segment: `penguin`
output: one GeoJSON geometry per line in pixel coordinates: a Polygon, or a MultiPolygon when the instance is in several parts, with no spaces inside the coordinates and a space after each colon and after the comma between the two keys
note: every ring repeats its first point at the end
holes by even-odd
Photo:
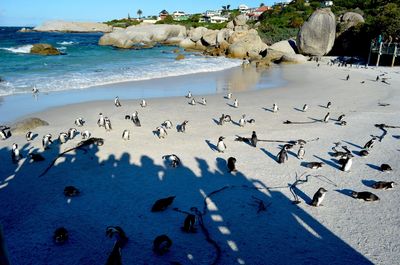
{"type": "Polygon", "coordinates": [[[177,155],[173,154],[169,155],[166,155],[162,156],[162,159],[164,159],[168,161],[169,161],[170,165],[171,166],[175,168],[179,166],[181,164],[181,160],[180,159],[177,155]]]}
{"type": "Polygon", "coordinates": [[[342,164],[341,170],[345,172],[349,172],[351,168],[353,161],[352,162],[353,155],[349,154],[348,154],[346,158],[343,159],[342,164]]]}
{"type": "Polygon", "coordinates": [[[224,115],[224,122],[231,122],[232,120],[231,116],[229,115],[224,115]]]}
{"type": "Polygon", "coordinates": [[[217,147],[218,152],[222,152],[222,153],[226,150],[226,146],[224,142],[223,143],[223,139],[226,139],[224,138],[226,137],[220,136],[218,140],[217,147]]]}
{"type": "Polygon", "coordinates": [[[374,194],[370,192],[365,191],[363,192],[358,192],[352,191],[351,196],[354,198],[359,199],[363,199],[365,201],[376,201],[380,200],[379,197],[374,194]]]}
{"type": "Polygon", "coordinates": [[[99,113],[99,118],[97,122],[98,126],[101,127],[105,127],[105,120],[102,113],[99,113]]]}
{"type": "Polygon", "coordinates": [[[237,170],[235,165],[236,161],[236,158],[232,157],[229,157],[227,161],[227,165],[228,171],[229,173],[234,172],[238,171],[237,170]]]}
{"type": "Polygon", "coordinates": [[[337,121],[341,122],[345,116],[345,114],[343,114],[339,116],[337,120],[337,121]]]}
{"type": "Polygon", "coordinates": [[[169,206],[172,204],[176,196],[170,196],[165,198],[157,200],[153,205],[151,211],[154,212],[163,211],[169,206]]]}
{"type": "Polygon", "coordinates": [[[192,94],[190,90],[186,96],[186,98],[190,98],[188,99],[192,98],[192,94]]]}
{"type": "Polygon", "coordinates": [[[61,228],[58,228],[54,231],[53,238],[56,244],[61,244],[65,243],[68,239],[68,230],[63,227],[59,227],[61,228]]]}
{"type": "Polygon", "coordinates": [[[330,113],[328,112],[325,116],[323,120],[323,122],[328,123],[328,122],[330,118],[330,113]]]}
{"type": "Polygon", "coordinates": [[[0,131],[0,137],[2,140],[6,140],[8,138],[6,133],[5,130],[6,129],[1,128],[0,131]]]}
{"type": "Polygon", "coordinates": [[[221,126],[224,124],[225,120],[225,116],[223,113],[221,117],[220,117],[218,125],[222,125],[221,126]]]}
{"type": "Polygon", "coordinates": [[[169,251],[169,249],[172,245],[172,240],[166,235],[160,235],[155,238],[153,242],[153,251],[160,255],[162,255],[169,251]]]}
{"type": "Polygon", "coordinates": [[[86,131],[81,132],[82,139],[85,140],[89,139],[91,135],[91,134],[88,130],[84,130],[86,131]]]}
{"type": "Polygon", "coordinates": [[[376,80],[376,82],[379,81],[380,77],[379,79],[379,74],[376,78],[375,82],[376,80]]]}
{"type": "Polygon", "coordinates": [[[254,132],[253,130],[252,135],[250,139],[250,142],[253,147],[256,147],[257,145],[258,140],[255,130],[254,132]]]}
{"type": "Polygon", "coordinates": [[[332,104],[329,100],[329,102],[327,104],[326,108],[330,109],[330,108],[332,104]]]}
{"type": "Polygon", "coordinates": [[[68,138],[68,134],[64,132],[61,132],[59,135],[59,140],[61,144],[63,144],[67,142],[68,138]]]}
{"type": "Polygon", "coordinates": [[[321,204],[326,194],[327,190],[322,187],[318,189],[318,190],[314,195],[312,200],[311,205],[315,207],[322,206],[322,204],[321,204]]]}
{"type": "Polygon", "coordinates": [[[248,122],[246,123],[253,124],[255,123],[255,119],[250,119],[246,121],[248,122]]]}
{"type": "Polygon", "coordinates": [[[193,214],[188,214],[185,219],[184,222],[182,229],[183,231],[188,233],[191,232],[196,232],[196,228],[194,227],[196,220],[196,216],[193,214]]]}
{"type": "Polygon", "coordinates": [[[11,153],[11,157],[13,162],[14,163],[18,162],[22,157],[18,148],[18,144],[14,143],[12,147],[11,153]]]}
{"type": "Polygon", "coordinates": [[[343,120],[339,122],[339,125],[342,126],[346,126],[347,124],[347,122],[343,120]]]}
{"type": "Polygon", "coordinates": [[[50,134],[46,134],[48,135],[44,135],[42,139],[42,146],[44,150],[48,149],[48,147],[52,142],[51,137],[52,139],[52,135],[50,134]]]}
{"type": "Polygon", "coordinates": [[[26,136],[26,139],[28,142],[33,140],[33,133],[30,131],[28,131],[25,136],[26,136]]]}
{"type": "Polygon", "coordinates": [[[157,127],[156,130],[158,134],[159,139],[164,138],[167,136],[167,132],[165,128],[162,126],[161,127],[157,127]]]}
{"type": "Polygon", "coordinates": [[[131,120],[131,115],[127,114],[126,116],[125,114],[125,120],[131,120]]]}
{"type": "Polygon", "coordinates": [[[348,81],[350,77],[349,73],[346,78],[346,81],[348,81]]]}
{"type": "Polygon", "coordinates": [[[69,139],[73,139],[74,138],[77,131],[75,128],[70,128],[68,131],[68,133],[69,139]]]}
{"type": "Polygon", "coordinates": [[[243,114],[241,119],[239,121],[239,125],[240,127],[244,127],[246,123],[245,117],[247,116],[244,114],[243,114]]]}
{"type": "Polygon", "coordinates": [[[308,108],[308,105],[306,104],[304,104],[303,109],[302,108],[303,112],[306,112],[308,108]]]}
{"type": "Polygon", "coordinates": [[[32,89],[32,93],[35,95],[39,93],[39,89],[34,85],[34,87],[32,89]]]}
{"type": "Polygon", "coordinates": [[[363,149],[364,149],[368,150],[372,148],[374,144],[377,139],[376,137],[372,137],[364,146],[363,149]]]}
{"type": "Polygon", "coordinates": [[[143,109],[144,108],[147,107],[147,103],[144,98],[143,100],[142,98],[140,105],[143,109]]]}
{"type": "Polygon", "coordinates": [[[66,186],[64,189],[64,195],[67,197],[74,197],[79,195],[80,193],[79,189],[75,188],[77,187],[71,186],[66,186]]]}
{"type": "Polygon", "coordinates": [[[121,104],[118,96],[116,96],[114,100],[114,105],[117,107],[121,107],[122,105],[121,104]]]}
{"type": "Polygon", "coordinates": [[[40,162],[45,160],[45,159],[41,154],[35,153],[30,153],[29,155],[32,161],[35,162],[40,162]]]}
{"type": "Polygon", "coordinates": [[[203,97],[201,100],[201,104],[205,106],[207,103],[206,99],[203,97]]]}
{"type": "Polygon", "coordinates": [[[189,104],[193,106],[196,105],[196,100],[193,98],[192,98],[189,104]]]}
{"type": "Polygon", "coordinates": [[[306,164],[306,168],[307,167],[311,169],[318,169],[322,167],[323,167],[324,163],[320,162],[310,162],[306,164]]]}
{"type": "Polygon", "coordinates": [[[298,159],[303,160],[305,153],[304,145],[300,145],[297,155],[298,159]]]}
{"type": "Polygon", "coordinates": [[[171,129],[173,125],[171,121],[169,120],[167,120],[163,122],[162,125],[163,126],[167,129],[171,129]]]}
{"type": "Polygon", "coordinates": [[[235,99],[233,105],[235,108],[238,108],[239,102],[238,104],[238,99],[235,99]]]}
{"type": "Polygon", "coordinates": [[[275,113],[278,112],[279,108],[277,104],[275,103],[273,103],[272,111],[275,113]]]}
{"type": "Polygon", "coordinates": [[[122,135],[122,139],[125,140],[130,140],[130,131],[128,130],[124,130],[122,135]]]}
{"type": "Polygon", "coordinates": [[[395,182],[392,181],[388,182],[383,181],[379,181],[375,183],[372,186],[372,188],[377,189],[381,189],[385,190],[389,189],[394,188],[395,182]]]}
{"type": "Polygon", "coordinates": [[[138,112],[136,111],[132,114],[132,118],[131,118],[133,123],[138,127],[141,127],[141,124],[138,116],[138,112]]]}
{"type": "Polygon", "coordinates": [[[106,262],[106,265],[122,265],[122,258],[121,249],[121,245],[120,241],[117,240],[114,245],[112,250],[109,255],[106,262]]]}
{"type": "Polygon", "coordinates": [[[107,117],[105,117],[105,130],[108,132],[112,130],[111,122],[109,118],[107,117]]]}
{"type": "Polygon", "coordinates": [[[186,125],[188,124],[188,120],[185,120],[183,123],[177,126],[177,131],[180,132],[185,133],[186,129],[186,125]]]}
{"type": "Polygon", "coordinates": [[[287,145],[285,145],[278,154],[277,157],[277,162],[281,164],[282,164],[286,161],[288,160],[287,147],[287,145]]]}
{"type": "Polygon", "coordinates": [[[231,99],[232,97],[232,93],[228,93],[226,96],[227,99],[231,99]]]}
{"type": "Polygon", "coordinates": [[[392,169],[390,165],[386,164],[382,164],[380,167],[381,171],[385,172],[392,171],[392,169]]]}
{"type": "Polygon", "coordinates": [[[79,127],[82,127],[84,125],[85,121],[84,122],[83,118],[79,117],[81,118],[77,118],[75,121],[75,125],[79,127]]]}

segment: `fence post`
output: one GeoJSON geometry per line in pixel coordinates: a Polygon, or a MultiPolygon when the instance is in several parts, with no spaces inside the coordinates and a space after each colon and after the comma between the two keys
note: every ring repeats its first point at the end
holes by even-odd
{"type": "Polygon", "coordinates": [[[383,43],[381,41],[379,48],[378,56],[377,59],[376,66],[379,66],[380,56],[381,56],[382,48],[383,43]]]}
{"type": "Polygon", "coordinates": [[[395,44],[394,52],[393,55],[391,67],[395,66],[394,65],[397,54],[397,44],[395,44]]]}

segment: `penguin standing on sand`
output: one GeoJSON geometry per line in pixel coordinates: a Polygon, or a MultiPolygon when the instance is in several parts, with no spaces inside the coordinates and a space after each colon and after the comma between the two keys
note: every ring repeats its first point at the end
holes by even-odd
{"type": "Polygon", "coordinates": [[[34,87],[32,89],[32,93],[35,95],[39,93],[39,92],[38,88],[34,85],[34,87]]]}
{"type": "Polygon", "coordinates": [[[192,94],[190,90],[186,96],[186,98],[192,98],[192,94]]]}
{"type": "Polygon", "coordinates": [[[45,151],[52,142],[51,137],[52,139],[52,135],[50,134],[46,134],[48,135],[44,135],[42,139],[42,146],[45,151]]]}
{"type": "Polygon", "coordinates": [[[288,154],[287,152],[288,146],[286,145],[285,144],[279,153],[278,152],[277,159],[278,157],[277,162],[281,164],[282,164],[286,161],[288,160],[288,154]]]}
{"type": "Polygon", "coordinates": [[[303,160],[305,154],[305,150],[304,145],[300,145],[297,155],[298,159],[303,160]]]}
{"type": "Polygon", "coordinates": [[[105,127],[105,120],[102,113],[99,113],[99,118],[97,122],[98,126],[101,127],[105,127]]]}
{"type": "Polygon", "coordinates": [[[68,135],[69,139],[73,139],[74,138],[77,131],[75,128],[70,128],[68,131],[68,135]]]}
{"type": "Polygon", "coordinates": [[[167,136],[167,132],[165,128],[162,126],[161,127],[157,127],[156,129],[159,139],[164,138],[167,136]]]}
{"type": "Polygon", "coordinates": [[[105,117],[105,128],[107,132],[111,131],[112,129],[111,122],[109,118],[107,117],[105,117]]]}
{"type": "Polygon", "coordinates": [[[204,107],[207,103],[206,99],[203,97],[201,100],[202,105],[204,105],[204,107]]]}
{"type": "Polygon", "coordinates": [[[84,130],[86,131],[81,132],[82,139],[85,140],[89,139],[91,135],[91,134],[88,130],[84,130]]]}
{"type": "Polygon", "coordinates": [[[244,127],[246,123],[245,117],[247,116],[244,114],[243,114],[241,119],[239,121],[239,125],[240,127],[244,127]]]}
{"type": "Polygon", "coordinates": [[[25,136],[26,136],[26,140],[29,141],[33,140],[33,134],[30,130],[29,132],[27,132],[25,136]]]}
{"type": "Polygon", "coordinates": [[[250,141],[251,145],[254,147],[258,146],[257,145],[258,139],[255,131],[253,131],[252,134],[250,141]]]}
{"type": "Polygon", "coordinates": [[[122,105],[121,104],[118,96],[116,96],[114,100],[114,105],[117,107],[121,107],[122,105]]]}
{"type": "Polygon", "coordinates": [[[75,120],[75,125],[79,127],[82,127],[84,125],[85,121],[84,122],[83,118],[80,117],[75,120]]]}
{"type": "Polygon", "coordinates": [[[18,146],[15,142],[12,147],[11,156],[13,163],[15,163],[19,161],[22,157],[18,148],[18,146]]]}
{"type": "Polygon", "coordinates": [[[304,111],[302,112],[306,112],[308,108],[308,105],[306,104],[304,105],[302,110],[304,111]]]}
{"type": "Polygon", "coordinates": [[[327,190],[321,187],[314,195],[312,200],[311,205],[315,207],[322,206],[322,204],[321,204],[326,194],[327,190]]]}
{"type": "Polygon", "coordinates": [[[194,98],[192,98],[190,102],[190,105],[194,106],[195,104],[196,106],[196,102],[194,98]]]}
{"type": "Polygon", "coordinates": [[[332,105],[333,104],[329,101],[327,104],[326,108],[330,109],[332,105]]]}
{"type": "Polygon", "coordinates": [[[346,78],[346,81],[348,81],[350,77],[349,73],[346,78]]]}
{"type": "Polygon", "coordinates": [[[279,108],[277,104],[275,103],[274,102],[272,109],[272,110],[274,113],[278,112],[279,108]]]}
{"type": "Polygon", "coordinates": [[[233,105],[235,108],[238,108],[238,99],[235,99],[233,105]]]}
{"type": "Polygon", "coordinates": [[[341,122],[345,116],[345,114],[343,114],[339,116],[337,120],[339,122],[341,122]]]}
{"type": "Polygon", "coordinates": [[[173,125],[171,121],[169,120],[167,120],[163,122],[162,125],[167,129],[171,129],[173,125]]]}
{"type": "Polygon", "coordinates": [[[328,123],[328,122],[330,118],[330,113],[328,112],[325,117],[324,116],[323,122],[328,123]]]}
{"type": "Polygon", "coordinates": [[[67,142],[68,138],[68,134],[64,132],[61,132],[59,135],[59,140],[61,144],[63,144],[67,142]]]}
{"type": "Polygon", "coordinates": [[[232,97],[232,93],[228,93],[226,97],[227,99],[231,99],[232,97]]]}
{"type": "Polygon", "coordinates": [[[372,148],[377,139],[376,137],[373,137],[365,144],[363,149],[364,149],[368,150],[372,148]]]}
{"type": "Polygon", "coordinates": [[[348,154],[346,158],[342,159],[341,158],[342,165],[341,170],[345,172],[349,172],[351,168],[353,162],[352,160],[353,156],[352,154],[348,154]]]}
{"type": "Polygon", "coordinates": [[[128,130],[124,130],[122,135],[122,139],[125,140],[130,140],[130,131],[128,130]]]}
{"type": "Polygon", "coordinates": [[[140,105],[143,109],[144,108],[147,107],[147,103],[144,98],[143,100],[142,98],[140,105]]]}
{"type": "Polygon", "coordinates": [[[141,123],[138,116],[138,112],[136,111],[132,114],[131,118],[132,122],[138,127],[141,127],[141,123]]]}
{"type": "Polygon", "coordinates": [[[196,216],[193,214],[188,214],[184,221],[184,224],[182,228],[183,231],[188,233],[191,232],[196,232],[196,228],[194,227],[196,219],[196,216]]]}
{"type": "Polygon", "coordinates": [[[229,157],[227,161],[228,172],[231,173],[231,172],[235,172],[237,171],[235,166],[236,160],[237,159],[233,157],[229,157]]]}
{"type": "Polygon", "coordinates": [[[224,142],[222,141],[226,138],[222,136],[220,136],[218,140],[217,147],[218,152],[222,152],[222,153],[226,150],[226,146],[224,142]]]}
{"type": "Polygon", "coordinates": [[[181,160],[180,159],[177,155],[173,154],[169,155],[166,155],[162,156],[162,160],[163,159],[167,160],[170,164],[170,166],[175,168],[179,166],[181,164],[181,160]]]}
{"type": "Polygon", "coordinates": [[[185,120],[182,124],[178,125],[177,129],[179,129],[176,131],[180,132],[185,133],[186,129],[186,125],[188,124],[188,120],[185,120]]]}

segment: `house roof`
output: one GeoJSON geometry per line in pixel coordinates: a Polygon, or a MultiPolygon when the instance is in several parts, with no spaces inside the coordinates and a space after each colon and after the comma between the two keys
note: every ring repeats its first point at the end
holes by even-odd
{"type": "Polygon", "coordinates": [[[258,8],[254,11],[257,12],[264,12],[270,9],[268,6],[262,6],[258,8]]]}

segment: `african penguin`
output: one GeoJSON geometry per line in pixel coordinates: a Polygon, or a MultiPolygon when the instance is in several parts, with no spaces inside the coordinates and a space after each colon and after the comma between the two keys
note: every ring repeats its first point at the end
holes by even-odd
{"type": "Polygon", "coordinates": [[[279,108],[277,104],[275,103],[273,103],[272,111],[275,113],[278,112],[279,108]]]}
{"type": "Polygon", "coordinates": [[[343,159],[341,170],[345,172],[346,172],[350,171],[353,161],[352,162],[353,155],[349,154],[348,154],[346,158],[343,159]]]}
{"type": "Polygon", "coordinates": [[[81,132],[82,139],[85,140],[89,139],[91,135],[91,134],[88,130],[84,130],[86,131],[81,132]]]}
{"type": "Polygon", "coordinates": [[[181,160],[180,159],[177,155],[173,154],[169,155],[166,155],[162,156],[162,160],[163,159],[167,160],[170,164],[170,166],[176,168],[174,167],[178,167],[181,163],[181,160]]]}
{"type": "Polygon", "coordinates": [[[240,127],[244,127],[246,123],[245,117],[247,116],[244,114],[243,114],[241,119],[239,121],[239,125],[240,127]]]}
{"type": "Polygon", "coordinates": [[[297,155],[298,159],[302,160],[303,159],[305,154],[305,150],[304,145],[300,145],[297,155]]]}
{"type": "Polygon", "coordinates": [[[69,139],[73,139],[74,138],[76,133],[77,133],[77,130],[74,128],[70,128],[68,131],[68,133],[69,139]]]}
{"type": "Polygon", "coordinates": [[[79,127],[82,127],[84,125],[85,121],[84,122],[83,118],[77,118],[75,121],[75,125],[79,127]]]}
{"type": "Polygon", "coordinates": [[[206,99],[203,97],[201,100],[201,104],[204,105],[208,104],[207,103],[206,99]]]}
{"type": "Polygon", "coordinates": [[[122,134],[122,139],[125,140],[130,140],[130,131],[128,130],[124,130],[122,134]]]}
{"type": "Polygon", "coordinates": [[[232,97],[232,93],[228,93],[226,97],[227,99],[231,99],[232,97]]]}
{"type": "Polygon", "coordinates": [[[235,108],[238,108],[239,102],[238,104],[238,99],[235,99],[233,105],[235,108]]]}
{"type": "Polygon", "coordinates": [[[42,139],[42,146],[45,151],[52,142],[51,137],[52,139],[52,135],[50,134],[46,134],[48,135],[44,135],[42,139]]]}
{"type": "Polygon", "coordinates": [[[287,145],[283,146],[280,152],[278,153],[277,158],[277,162],[281,164],[288,160],[287,146],[285,146],[287,145]]]}
{"type": "Polygon", "coordinates": [[[250,139],[250,142],[253,147],[256,147],[257,145],[258,140],[255,130],[254,132],[253,130],[252,135],[250,139]]]}
{"type": "Polygon", "coordinates": [[[99,118],[97,122],[97,123],[99,127],[105,127],[105,121],[104,117],[102,113],[99,113],[99,118]]]}
{"type": "Polygon", "coordinates": [[[195,98],[192,98],[189,104],[193,106],[196,105],[196,101],[195,98]]]}
{"type": "Polygon", "coordinates": [[[132,118],[131,118],[133,123],[138,127],[141,127],[141,123],[138,116],[138,112],[136,111],[132,114],[132,118]]]}
{"type": "Polygon", "coordinates": [[[372,137],[364,146],[363,149],[364,149],[368,150],[372,148],[374,144],[377,139],[376,137],[372,137]]]}
{"type": "Polygon", "coordinates": [[[229,157],[227,161],[228,172],[231,173],[231,172],[235,172],[237,171],[236,168],[235,164],[236,162],[236,158],[233,157],[229,157]]]}
{"type": "Polygon", "coordinates": [[[171,121],[169,120],[167,120],[163,122],[162,125],[163,126],[167,129],[171,129],[173,125],[171,121]]]}
{"type": "Polygon", "coordinates": [[[385,190],[389,189],[394,188],[395,182],[391,181],[389,182],[383,181],[379,181],[375,183],[372,186],[372,188],[377,189],[381,189],[385,190]]]}
{"type": "Polygon", "coordinates": [[[59,135],[59,140],[61,144],[63,144],[67,142],[68,138],[68,134],[64,132],[61,132],[59,135]]]}
{"type": "Polygon", "coordinates": [[[328,123],[328,122],[330,118],[330,113],[328,112],[325,117],[324,116],[323,122],[328,123]]]}
{"type": "Polygon", "coordinates": [[[365,201],[378,201],[379,199],[379,197],[374,194],[370,192],[365,191],[363,192],[358,192],[352,191],[351,195],[352,197],[357,199],[361,199],[365,201]]]}
{"type": "Polygon", "coordinates": [[[327,190],[321,187],[314,195],[312,200],[311,205],[316,207],[321,206],[323,205],[321,204],[326,194],[327,190]]]}
{"type": "Polygon", "coordinates": [[[329,101],[326,106],[326,108],[330,109],[330,108],[332,104],[330,101],[329,101]]]}
{"type": "Polygon", "coordinates": [[[225,137],[221,136],[220,136],[218,140],[217,147],[218,152],[224,152],[226,150],[226,146],[224,142],[223,143],[223,139],[225,139],[225,137]]]}
{"type": "Polygon", "coordinates": [[[19,161],[22,157],[18,148],[18,144],[14,143],[12,147],[11,154],[12,161],[15,163],[19,161]]]}
{"type": "Polygon", "coordinates": [[[147,103],[144,98],[143,100],[142,98],[140,105],[143,109],[144,108],[147,107],[147,103]]]}
{"type": "Polygon", "coordinates": [[[190,90],[186,96],[186,98],[192,98],[192,94],[190,90]]]}
{"type": "Polygon", "coordinates": [[[112,130],[111,122],[109,118],[107,117],[105,117],[105,130],[108,132],[112,130]]]}
{"type": "Polygon", "coordinates": [[[308,105],[306,104],[304,105],[302,110],[304,111],[302,112],[306,112],[308,108],[308,105]]]}
{"type": "Polygon", "coordinates": [[[33,134],[30,130],[29,132],[27,132],[25,136],[26,136],[26,140],[29,141],[33,140],[33,134]]]}
{"type": "Polygon", "coordinates": [[[186,125],[188,124],[188,120],[183,121],[185,122],[181,122],[183,123],[177,126],[177,131],[180,132],[185,133],[186,129],[186,125]]]}
{"type": "Polygon", "coordinates": [[[114,105],[117,107],[121,107],[122,105],[121,104],[118,96],[116,96],[114,100],[114,105]]]}
{"type": "Polygon", "coordinates": [[[158,134],[159,139],[164,138],[167,136],[167,132],[165,128],[162,126],[161,127],[157,127],[156,130],[158,134]]]}

